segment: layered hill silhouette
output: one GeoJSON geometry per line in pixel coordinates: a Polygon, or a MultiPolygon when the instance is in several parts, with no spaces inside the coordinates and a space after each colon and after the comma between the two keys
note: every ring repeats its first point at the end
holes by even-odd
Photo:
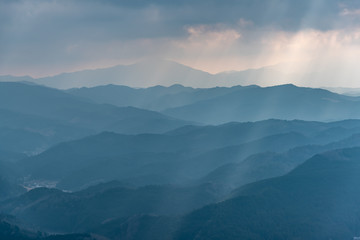
{"type": "MultiPolygon", "coordinates": [[[[108,84],[123,85],[139,88],[159,85],[168,86],[175,84],[179,84],[190,87],[203,88],[222,86],[250,85],[255,84],[261,86],[270,86],[275,84],[294,83],[302,83],[307,79],[332,79],[335,73],[330,74],[329,70],[325,73],[318,73],[312,72],[299,74],[293,73],[289,73],[285,70],[289,66],[271,66],[254,69],[247,69],[240,71],[229,71],[212,74],[173,61],[161,59],[149,59],[127,65],[119,65],[97,69],[81,70],[73,72],[57,74],[58,75],[37,78],[33,78],[28,76],[14,76],[8,75],[0,76],[0,81],[15,82],[31,82],[51,87],[62,89],[85,87],[91,87],[108,84]]],[[[354,78],[354,76],[349,75],[348,78],[354,78]]]]}
{"type": "Polygon", "coordinates": [[[122,184],[118,182],[109,182],[79,192],[71,193],[66,193],[56,189],[38,188],[31,191],[17,198],[2,202],[1,210],[14,215],[26,223],[31,225],[44,231],[69,233],[70,232],[82,232],[88,230],[114,218],[125,218],[131,216],[145,214],[151,214],[169,216],[174,216],[187,213],[195,209],[216,201],[221,195],[221,189],[209,184],[192,187],[181,187],[168,185],[162,186],[149,186],[138,188],[134,188],[126,187],[122,184]]]}
{"type": "Polygon", "coordinates": [[[106,130],[123,133],[164,132],[190,123],[184,121],[175,119],[156,112],[130,107],[117,107],[112,105],[96,104],[82,99],[61,91],[41,86],[22,83],[18,83],[0,82],[0,139],[5,139],[0,149],[5,150],[32,154],[43,151],[50,146],[59,142],[78,138],[106,130]]]}
{"type": "Polygon", "coordinates": [[[85,127],[93,129],[103,129],[114,127],[129,122],[141,121],[145,125],[152,120],[164,121],[164,123],[173,121],[175,126],[181,122],[167,117],[161,114],[154,112],[130,107],[124,108],[120,108],[109,105],[100,105],[87,102],[58,90],[44,87],[18,83],[0,83],[1,103],[0,108],[25,114],[29,114],[61,121],[68,124],[85,127]]]}
{"type": "Polygon", "coordinates": [[[78,87],[89,87],[107,84],[127,85],[133,87],[148,87],[158,85],[165,85],[180,84],[192,86],[194,85],[194,80],[196,80],[196,86],[206,86],[204,87],[216,86],[216,84],[211,81],[212,75],[206,72],[194,69],[172,61],[160,60],[153,59],[155,60],[148,60],[129,65],[119,65],[108,68],[78,71],[71,73],[65,73],[49,77],[34,79],[31,81],[33,82],[51,87],[63,89],[78,87]]]}
{"type": "Polygon", "coordinates": [[[13,200],[2,203],[2,209],[12,213],[34,223],[44,229],[50,229],[63,230],[89,228],[87,231],[103,235],[112,239],[135,239],[141,235],[146,239],[157,239],[156,236],[163,236],[159,239],[267,239],[350,239],[359,235],[360,218],[358,214],[360,191],[358,186],[360,165],[359,159],[360,153],[360,148],[347,148],[324,153],[314,156],[284,176],[265,180],[246,185],[234,191],[227,197],[221,201],[201,208],[183,216],[175,216],[170,213],[178,214],[183,208],[173,208],[171,204],[177,201],[188,210],[192,208],[185,204],[186,198],[196,206],[196,198],[203,204],[212,199],[208,187],[193,190],[175,191],[173,187],[167,186],[136,188],[128,188],[117,182],[104,184],[75,193],[64,193],[58,190],[44,189],[36,189],[13,200]],[[162,208],[156,207],[159,200],[166,202],[169,206],[161,204],[162,208]],[[57,216],[57,224],[51,221],[51,216],[57,216]],[[99,201],[104,203],[100,209],[91,206],[98,206],[99,201]],[[124,213],[135,216],[122,217],[124,213]],[[105,218],[109,218],[109,221],[98,221],[105,218]],[[108,216],[119,216],[111,219],[108,216]],[[159,213],[154,216],[150,213],[159,213]],[[78,220],[79,225],[75,224],[78,220]]]}
{"type": "Polygon", "coordinates": [[[99,103],[108,103],[120,106],[132,106],[139,107],[151,110],[161,111],[166,114],[174,117],[191,121],[209,124],[218,124],[235,121],[254,121],[265,120],[271,118],[292,120],[293,119],[316,121],[331,121],[347,119],[356,119],[360,117],[356,110],[359,106],[359,98],[337,94],[323,89],[319,89],[299,87],[292,85],[283,85],[270,87],[246,86],[248,87],[237,86],[228,88],[224,87],[197,89],[177,85],[166,87],[157,86],[152,88],[134,89],[122,86],[109,85],[100,87],[75,89],[69,90],[71,94],[89,99],[93,99],[99,103]]]}
{"type": "Polygon", "coordinates": [[[360,148],[354,148],[334,151],[315,156],[285,176],[267,180],[248,185],[239,189],[233,193],[233,198],[223,202],[205,207],[188,215],[184,218],[182,227],[177,231],[175,239],[314,239],[350,239],[359,235],[360,218],[358,214],[359,210],[359,204],[360,190],[358,186],[360,165],[359,159],[360,153],[360,148]]]}
{"type": "Polygon", "coordinates": [[[27,76],[20,77],[5,75],[7,76],[0,76],[0,81],[15,82],[30,82],[56,88],[63,89],[86,87],[92,87],[109,84],[122,85],[139,88],[144,87],[152,87],[157,85],[168,86],[175,84],[180,84],[186,86],[207,88],[219,86],[228,86],[258,84],[263,86],[268,85],[274,80],[280,83],[285,81],[286,76],[278,71],[271,68],[250,69],[242,71],[224,72],[217,74],[212,74],[199,70],[190,67],[173,61],[158,59],[151,59],[142,61],[128,65],[119,65],[106,68],[88,70],[84,70],[67,73],[63,73],[52,76],[38,78],[34,78],[27,76]]]}
{"type": "Polygon", "coordinates": [[[273,118],[290,120],[295,119],[313,121],[333,121],[359,118],[358,109],[360,102],[360,98],[336,94],[326,90],[309,88],[297,87],[293,85],[283,85],[263,88],[256,86],[223,88],[196,89],[183,87],[179,85],[164,87],[160,86],[142,89],[135,89],[123,86],[110,85],[101,87],[72,89],[65,92],[43,87],[21,83],[1,83],[5,100],[11,104],[11,96],[22,93],[23,97],[16,100],[15,105],[1,106],[2,109],[33,115],[40,115],[47,118],[58,117],[58,120],[81,124],[85,128],[99,128],[121,132],[136,132],[140,133],[152,128],[161,130],[174,128],[184,123],[180,119],[193,123],[218,124],[235,121],[257,121],[273,118]],[[128,115],[127,119],[123,117],[114,122],[115,115],[128,115]],[[164,114],[142,110],[137,108],[160,111],[164,114]],[[37,95],[37,99],[27,97],[26,93],[31,93],[31,97],[37,95]],[[59,107],[50,108],[50,103],[59,107]],[[16,109],[16,103],[22,107],[16,109]],[[23,104],[19,101],[27,99],[23,104]],[[96,116],[89,114],[97,112],[96,116]],[[71,119],[68,114],[73,114],[71,119]],[[75,109],[81,109],[75,113],[75,109]],[[117,108],[108,104],[118,106],[117,108]],[[41,113],[37,107],[41,108],[41,113]]]}
{"type": "Polygon", "coordinates": [[[264,88],[245,88],[235,92],[225,95],[183,106],[165,110],[164,113],[174,117],[180,117],[187,120],[202,122],[210,124],[217,124],[232,121],[257,121],[271,118],[286,119],[297,119],[315,121],[326,121],[359,118],[358,108],[359,104],[359,98],[340,95],[321,89],[302,88],[292,85],[277,86],[264,88]]]}
{"type": "Polygon", "coordinates": [[[206,100],[221,96],[246,88],[255,88],[258,86],[250,86],[246,87],[240,86],[233,87],[197,88],[185,87],[178,84],[167,87],[161,86],[157,86],[146,88],[131,88],[126,86],[116,85],[108,85],[89,88],[75,88],[67,90],[68,93],[94,101],[98,103],[104,103],[111,104],[122,107],[129,106],[137,107],[151,110],[160,111],[166,110],[168,108],[178,107],[204,100],[206,100]]]}
{"type": "MultiPolygon", "coordinates": [[[[114,180],[116,179],[138,185],[151,184],[182,183],[195,180],[205,176],[225,164],[239,163],[251,155],[270,151],[281,154],[293,148],[311,144],[323,145],[342,140],[360,132],[359,121],[326,123],[297,121],[270,120],[252,123],[234,123],[217,126],[195,126],[183,127],[165,134],[151,134],[125,135],[106,132],[74,141],[62,143],[38,155],[22,160],[17,163],[19,169],[23,169],[24,173],[33,179],[54,181],[58,182],[58,187],[65,189],[77,189],[100,182],[114,180]]],[[[285,164],[294,167],[312,155],[305,154],[295,159],[283,158],[285,164]]],[[[344,142],[340,147],[355,146],[358,142],[355,138],[344,142]]],[[[279,170],[278,175],[287,173],[279,170]]],[[[305,151],[315,154],[317,151],[305,151]]],[[[246,177],[246,181],[250,181],[251,177],[246,177]]],[[[243,171],[241,176],[247,176],[243,171]]],[[[282,168],[280,162],[278,167],[282,168]]],[[[325,148],[319,147],[320,150],[325,148]]]]}
{"type": "Polygon", "coordinates": [[[312,156],[324,152],[337,149],[360,146],[360,137],[358,133],[342,140],[323,145],[307,145],[293,148],[287,151],[279,153],[280,152],[266,152],[255,154],[250,156],[240,163],[232,163],[226,164],[218,168],[201,179],[199,182],[209,182],[232,187],[240,186],[249,183],[286,174],[312,156]]]}
{"type": "Polygon", "coordinates": [[[269,69],[211,75],[173,62],[155,61],[106,69],[76,72],[40,79],[6,76],[0,78],[0,239],[48,240],[53,239],[105,240],[112,239],[159,239],[163,240],[204,239],[351,239],[360,235],[360,174],[360,98],[337,94],[326,90],[285,85],[269,87],[250,86],[216,87],[220,79],[230,82],[265,74],[269,69]],[[194,83],[196,77],[198,86],[212,86],[208,88],[185,87],[177,83],[194,83]],[[167,86],[154,86],[166,82],[167,86]],[[113,83],[133,86],[120,86],[113,83]]]}

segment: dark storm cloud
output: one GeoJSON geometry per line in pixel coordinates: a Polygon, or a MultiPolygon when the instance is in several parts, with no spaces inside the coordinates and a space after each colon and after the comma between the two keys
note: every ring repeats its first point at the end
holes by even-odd
{"type": "Polygon", "coordinates": [[[178,37],[186,32],[183,26],[203,24],[223,24],[227,26],[235,26],[241,18],[253,22],[255,27],[264,27],[269,26],[286,30],[295,31],[301,28],[314,28],[324,30],[339,27],[339,14],[343,5],[349,8],[356,8],[359,1],[309,0],[296,1],[292,0],[244,0],[240,1],[230,0],[192,0],[175,1],[161,0],[127,0],[113,1],[87,0],[73,1],[67,0],[59,1],[47,0],[7,1],[1,0],[1,26],[8,26],[2,34],[7,34],[15,32],[23,33],[30,41],[33,37],[36,41],[43,37],[52,39],[58,37],[81,38],[85,36],[91,39],[130,38],[178,37]]]}
{"type": "MultiPolygon", "coordinates": [[[[6,72],[9,65],[14,69],[27,65],[31,66],[35,64],[46,66],[47,64],[68,65],[90,58],[95,59],[105,46],[118,42],[122,43],[146,39],[150,40],[163,39],[183,39],[189,36],[189,27],[205,25],[209,28],[238,29],[240,20],[249,23],[248,28],[249,33],[244,41],[252,41],[251,37],[259,35],[250,33],[250,31],[259,32],[276,30],[294,32],[307,28],[317,29],[323,31],[342,28],[358,24],[359,18],[351,14],[340,14],[345,10],[350,13],[352,9],[360,8],[359,1],[345,0],[213,0],[184,0],[180,1],[162,0],[60,0],[0,0],[0,58],[1,72],[6,72]],[[71,50],[80,46],[82,50],[81,53],[71,50]]],[[[134,47],[134,58],[140,54],[141,49],[134,47]]],[[[127,51],[125,58],[132,55],[127,51]]]]}
{"type": "Polygon", "coordinates": [[[339,13],[343,7],[351,8],[360,8],[360,2],[355,0],[304,0],[300,1],[288,0],[191,0],[174,1],[162,0],[155,0],[151,1],[143,0],[124,0],[116,1],[107,0],[96,2],[122,8],[140,9],[152,6],[160,9],[164,17],[164,20],[168,20],[172,23],[185,24],[212,24],[220,22],[226,24],[235,24],[241,17],[252,21],[258,26],[273,26],[289,30],[298,30],[299,28],[306,27],[327,30],[332,28],[338,24],[339,13]],[[310,14],[315,14],[309,19],[307,19],[310,14]]]}

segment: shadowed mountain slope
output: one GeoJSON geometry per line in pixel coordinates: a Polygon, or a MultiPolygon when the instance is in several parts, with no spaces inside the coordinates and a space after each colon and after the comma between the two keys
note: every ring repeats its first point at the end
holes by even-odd
{"type": "Polygon", "coordinates": [[[18,165],[26,174],[37,180],[49,180],[58,182],[58,187],[65,189],[78,189],[95,183],[117,179],[139,185],[149,184],[180,183],[197,179],[208,174],[215,169],[228,163],[239,163],[250,155],[268,151],[282,153],[292,148],[310,144],[327,144],[350,136],[360,130],[357,126],[359,122],[353,120],[347,129],[347,122],[329,123],[291,121],[270,120],[256,123],[235,123],[218,126],[192,127],[186,127],[164,134],[154,134],[124,135],[106,132],[74,141],[62,143],[38,155],[22,160],[18,165]]]}
{"type": "Polygon", "coordinates": [[[353,148],[330,152],[315,156],[285,176],[254,183],[241,188],[233,193],[233,198],[223,202],[205,207],[190,214],[183,219],[183,224],[177,233],[175,239],[331,239],[350,239],[360,234],[360,220],[359,213],[360,189],[358,184],[360,180],[359,172],[360,168],[360,148],[353,148]]]}
{"type": "Polygon", "coordinates": [[[237,187],[249,183],[273,177],[284,175],[299,165],[312,156],[316,154],[332,150],[360,146],[360,134],[355,134],[350,137],[324,145],[306,145],[294,148],[284,152],[265,152],[253,155],[238,164],[233,162],[222,166],[210,173],[199,181],[201,182],[210,182],[225,185],[229,187],[237,187]]]}
{"type": "Polygon", "coordinates": [[[340,95],[322,89],[302,88],[291,85],[282,85],[273,87],[261,88],[246,88],[221,96],[187,105],[181,107],[171,108],[163,112],[169,115],[175,117],[181,116],[183,119],[211,124],[217,124],[232,121],[257,121],[271,118],[284,119],[296,119],[316,121],[330,121],[346,119],[359,118],[360,114],[357,110],[360,104],[359,98],[340,95]]]}
{"type": "Polygon", "coordinates": [[[21,219],[26,223],[46,231],[69,232],[83,231],[101,224],[114,218],[121,218],[142,214],[152,214],[169,216],[183,214],[195,209],[216,201],[221,196],[220,191],[217,187],[209,184],[202,185],[194,187],[158,186],[147,186],[139,188],[133,188],[125,187],[120,183],[112,182],[93,187],[79,192],[71,193],[66,193],[55,189],[37,188],[17,198],[5,201],[1,205],[1,211],[9,213],[21,219]]]}
{"type": "Polygon", "coordinates": [[[41,86],[18,83],[0,82],[0,150],[26,153],[30,155],[40,152],[57,143],[83,137],[97,132],[106,130],[124,133],[159,133],[168,131],[190,123],[184,121],[175,119],[156,112],[129,107],[122,108],[104,104],[95,104],[58,90],[41,86]]]}

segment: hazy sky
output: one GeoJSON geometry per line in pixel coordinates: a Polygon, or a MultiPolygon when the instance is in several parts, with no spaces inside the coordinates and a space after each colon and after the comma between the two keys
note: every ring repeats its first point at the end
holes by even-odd
{"type": "Polygon", "coordinates": [[[275,65],[282,71],[299,74],[321,71],[333,75],[334,68],[341,79],[337,83],[323,82],[322,85],[360,86],[358,64],[360,57],[360,0],[195,0],[121,0],[117,1],[105,0],[0,0],[0,74],[29,75],[36,77],[89,68],[94,68],[131,63],[141,60],[155,57],[173,60],[212,73],[231,70],[240,70],[275,65]]]}

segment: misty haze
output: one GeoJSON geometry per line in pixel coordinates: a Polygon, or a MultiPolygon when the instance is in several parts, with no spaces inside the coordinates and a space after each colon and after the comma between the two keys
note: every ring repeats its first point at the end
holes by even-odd
{"type": "Polygon", "coordinates": [[[360,50],[360,2],[349,0],[239,0],[176,0],[172,1],[154,0],[66,0],[0,0],[0,240],[289,240],[353,240],[360,239],[360,80],[359,60],[360,50]]]}

